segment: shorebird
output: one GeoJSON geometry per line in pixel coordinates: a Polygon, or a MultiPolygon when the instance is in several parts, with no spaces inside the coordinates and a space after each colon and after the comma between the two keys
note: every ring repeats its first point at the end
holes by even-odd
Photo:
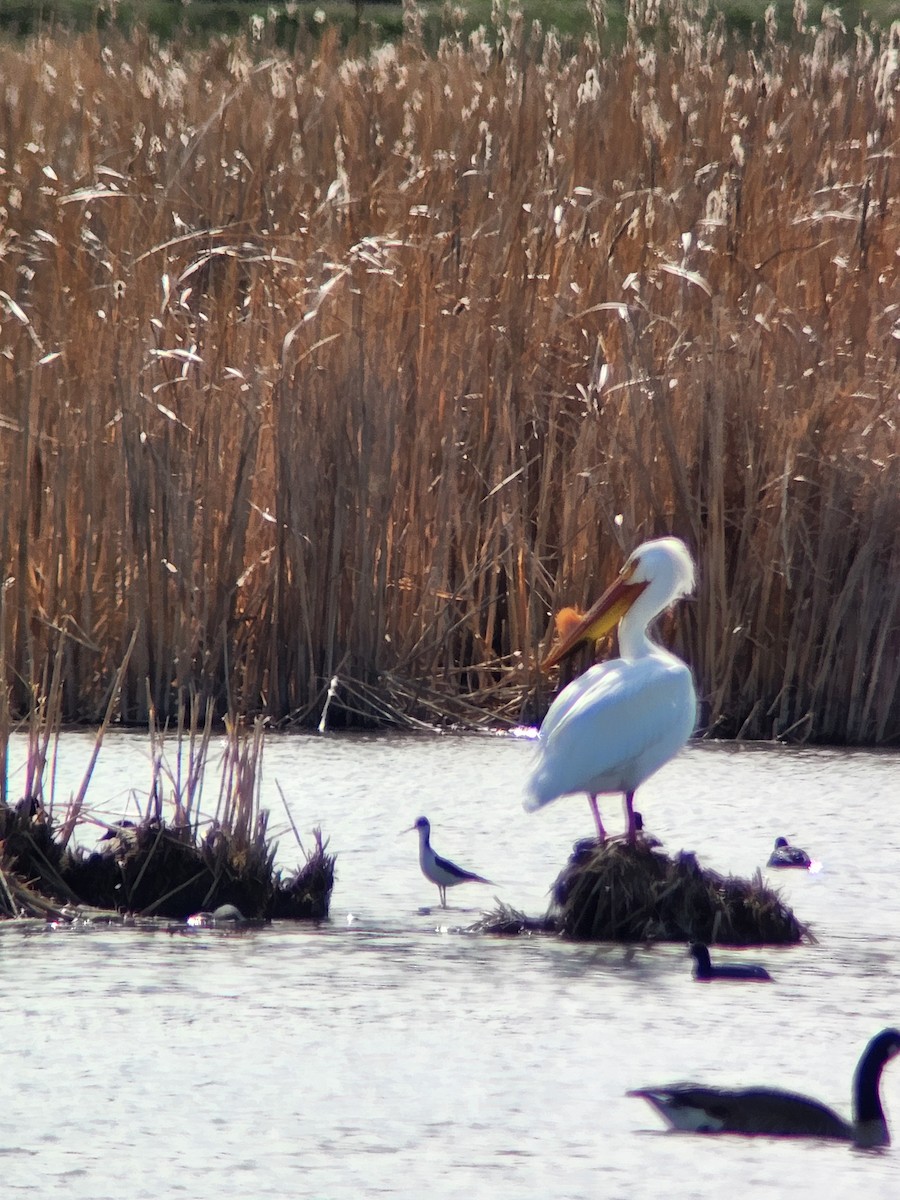
{"type": "Polygon", "coordinates": [[[424,876],[438,887],[441,906],[446,907],[446,889],[462,883],[471,882],[492,885],[492,881],[474,873],[463,869],[447,859],[436,854],[430,843],[430,822],[426,817],[420,816],[412,827],[402,832],[418,831],[419,837],[419,863],[424,876]]]}
{"type": "Polygon", "coordinates": [[[704,1134],[730,1133],[754,1136],[823,1138],[851,1142],[866,1148],[889,1145],[890,1137],[880,1097],[880,1081],[883,1067],[900,1052],[900,1031],[889,1027],[870,1040],[858,1063],[853,1080],[853,1117],[849,1122],[819,1101],[778,1088],[760,1087],[729,1089],[687,1084],[636,1089],[627,1094],[646,1099],[673,1129],[704,1134]]]}
{"type": "Polygon", "coordinates": [[[606,837],[597,802],[597,794],[622,792],[625,797],[627,842],[635,844],[637,833],[633,804],[636,788],[672,758],[690,737],[696,723],[697,699],[689,666],[647,637],[647,626],[675,600],[692,592],[694,585],[694,563],[685,545],[678,538],[669,537],[643,543],[630,555],[615,581],[585,615],[567,608],[556,616],[560,640],[541,665],[546,670],[561,661],[585,641],[597,641],[618,625],[620,657],[592,667],[562,690],[548,711],[539,731],[537,757],[528,781],[524,806],[530,812],[566,794],[587,793],[601,843],[606,837]]]}

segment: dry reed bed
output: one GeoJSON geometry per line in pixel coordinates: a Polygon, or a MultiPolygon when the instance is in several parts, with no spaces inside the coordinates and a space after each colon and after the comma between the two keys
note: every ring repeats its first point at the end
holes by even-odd
{"type": "Polygon", "coordinates": [[[362,59],[343,55],[330,37],[288,59],[264,40],[162,50],[145,40],[46,39],[0,48],[0,522],[3,579],[0,642],[11,716],[28,710],[58,661],[66,718],[98,719],[135,631],[117,714],[124,720],[166,719],[191,689],[228,710],[317,723],[330,679],[339,676],[330,721],[537,715],[547,700],[532,664],[554,605],[591,599],[634,542],[667,529],[684,536],[700,559],[699,597],[667,632],[699,676],[704,727],[715,734],[880,743],[900,735],[900,528],[897,118],[899,25],[885,38],[843,36],[834,17],[785,46],[765,32],[753,49],[732,46],[685,11],[672,20],[666,50],[656,49],[636,7],[625,47],[605,48],[602,33],[570,55],[513,16],[487,35],[425,55],[415,33],[362,59]]]}

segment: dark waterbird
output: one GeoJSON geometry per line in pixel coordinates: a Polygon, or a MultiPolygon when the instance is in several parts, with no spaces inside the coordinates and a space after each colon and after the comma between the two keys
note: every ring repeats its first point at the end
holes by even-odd
{"type": "Polygon", "coordinates": [[[721,979],[759,981],[772,981],[772,977],[764,967],[753,964],[734,963],[718,965],[712,964],[708,947],[701,943],[695,943],[690,946],[690,953],[695,961],[693,974],[695,979],[702,981],[721,979]]]}
{"type": "Polygon", "coordinates": [[[211,912],[203,911],[193,914],[186,919],[186,925],[193,928],[239,927],[250,923],[236,906],[231,904],[223,904],[211,912]]]}
{"type": "Polygon", "coordinates": [[[888,1028],[876,1035],[867,1045],[858,1063],[853,1079],[853,1118],[849,1122],[819,1101],[782,1089],[763,1087],[732,1089],[686,1084],[636,1089],[627,1094],[646,1099],[673,1129],[704,1134],[732,1133],[751,1136],[823,1138],[848,1142],[867,1148],[889,1145],[890,1137],[879,1093],[882,1069],[900,1050],[900,1030],[888,1028]]]}
{"type": "Polygon", "coordinates": [[[441,906],[446,908],[446,888],[463,883],[473,882],[491,885],[491,881],[474,873],[459,867],[451,861],[436,854],[430,843],[430,822],[426,817],[420,816],[412,827],[402,832],[418,831],[419,837],[419,858],[421,870],[427,879],[438,887],[441,906]]]}
{"type": "Polygon", "coordinates": [[[809,869],[812,863],[810,856],[803,850],[790,844],[785,837],[778,837],[775,841],[774,848],[769,858],[767,866],[775,868],[792,868],[809,869]]]}

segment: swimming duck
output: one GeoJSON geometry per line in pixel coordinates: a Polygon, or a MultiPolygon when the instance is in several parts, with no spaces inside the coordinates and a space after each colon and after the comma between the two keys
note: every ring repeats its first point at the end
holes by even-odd
{"type": "Polygon", "coordinates": [[[690,952],[695,961],[694,970],[694,978],[701,981],[720,979],[739,979],[755,981],[772,981],[772,977],[765,968],[758,965],[737,963],[718,965],[712,965],[708,947],[701,943],[695,943],[690,946],[690,952]]]}
{"type": "Polygon", "coordinates": [[[811,865],[810,856],[803,850],[797,847],[791,846],[785,837],[778,837],[775,841],[774,848],[768,860],[767,866],[777,868],[795,868],[808,869],[811,865]]]}
{"type": "Polygon", "coordinates": [[[858,1062],[853,1081],[853,1117],[850,1123],[819,1101],[782,1089],[763,1087],[731,1089],[685,1084],[632,1090],[627,1095],[645,1098],[673,1129],[704,1134],[729,1133],[753,1136],[788,1137],[812,1137],[852,1142],[861,1147],[888,1146],[890,1138],[879,1092],[881,1074],[885,1065],[900,1052],[900,1030],[887,1028],[871,1039],[858,1062]]]}
{"type": "Polygon", "coordinates": [[[416,830],[419,835],[419,860],[421,869],[426,878],[438,887],[441,906],[446,907],[446,888],[467,882],[474,882],[491,885],[491,881],[472,872],[462,869],[452,862],[436,854],[430,843],[430,821],[422,815],[406,832],[416,830]]]}

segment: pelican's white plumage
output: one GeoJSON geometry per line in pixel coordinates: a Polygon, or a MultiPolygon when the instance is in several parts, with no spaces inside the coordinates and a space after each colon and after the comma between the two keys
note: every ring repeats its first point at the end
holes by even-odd
{"type": "Polygon", "coordinates": [[[552,666],[583,641],[600,638],[618,623],[620,658],[594,666],[569,684],[554,701],[539,731],[537,757],[528,781],[525,808],[532,811],[565,794],[588,793],[601,839],[605,834],[596,804],[597,794],[621,792],[625,794],[629,841],[634,839],[633,795],[637,787],[674,756],[690,737],[696,722],[696,695],[690,670],[684,662],[648,638],[647,627],[671,603],[694,590],[694,564],[684,543],[671,536],[642,544],[630,556],[616,580],[589,612],[578,620],[543,664],[552,666]]]}

